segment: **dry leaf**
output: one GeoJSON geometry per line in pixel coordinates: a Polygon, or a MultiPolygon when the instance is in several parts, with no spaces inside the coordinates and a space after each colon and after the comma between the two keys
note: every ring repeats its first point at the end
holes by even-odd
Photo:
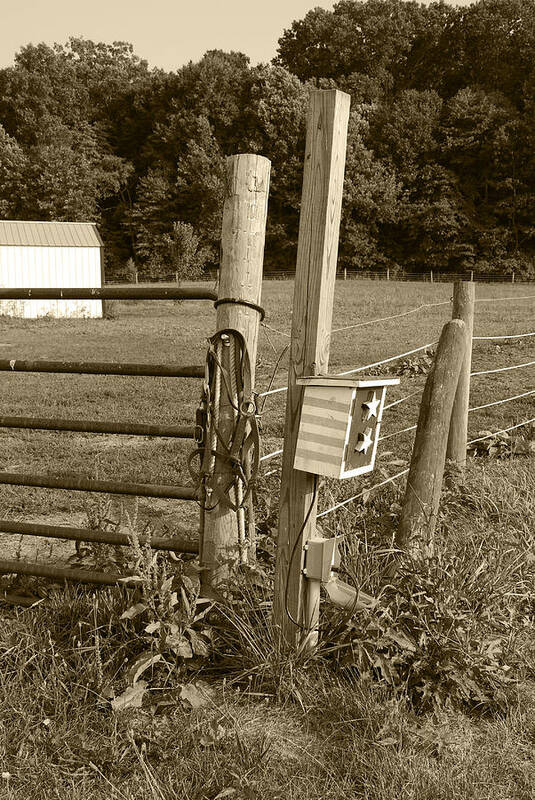
{"type": "Polygon", "coordinates": [[[148,684],[144,681],[140,681],[134,686],[130,686],[120,695],[111,701],[110,704],[113,711],[117,713],[128,708],[141,708],[143,698],[148,684]]]}
{"type": "Polygon", "coordinates": [[[180,698],[189,704],[193,709],[197,709],[209,705],[210,701],[206,691],[203,691],[201,687],[197,684],[185,684],[180,691],[180,698]]]}
{"type": "Polygon", "coordinates": [[[147,609],[146,605],[142,603],[138,603],[128,608],[121,616],[120,619],[132,619],[141,614],[147,609]]]}
{"type": "Polygon", "coordinates": [[[154,654],[149,651],[145,651],[136,658],[129,667],[127,673],[127,680],[133,685],[135,684],[142,673],[151,666],[161,661],[162,655],[158,653],[154,654]]]}

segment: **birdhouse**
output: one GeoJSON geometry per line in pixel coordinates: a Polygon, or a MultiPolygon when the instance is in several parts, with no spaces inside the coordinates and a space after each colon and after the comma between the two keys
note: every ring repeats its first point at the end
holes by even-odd
{"type": "Polygon", "coordinates": [[[399,378],[353,378],[333,376],[313,376],[297,380],[297,384],[304,386],[301,415],[294,464],[294,469],[337,478],[347,478],[373,471],[387,386],[399,384],[399,378]]]}

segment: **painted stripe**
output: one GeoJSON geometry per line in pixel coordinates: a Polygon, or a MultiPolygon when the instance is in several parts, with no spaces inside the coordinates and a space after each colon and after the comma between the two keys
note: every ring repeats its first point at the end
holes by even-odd
{"type": "Polygon", "coordinates": [[[347,415],[336,419],[330,417],[327,419],[322,415],[315,413],[305,413],[304,408],[301,417],[301,424],[308,426],[310,425],[319,427],[323,430],[327,427],[331,430],[345,432],[348,426],[348,419],[347,415]]]}
{"type": "Polygon", "coordinates": [[[302,427],[299,432],[298,438],[300,442],[310,442],[337,449],[336,452],[342,452],[342,447],[345,439],[345,435],[339,436],[326,435],[325,428],[323,433],[318,433],[317,431],[302,427]]]}
{"type": "Polygon", "coordinates": [[[349,402],[345,403],[335,400],[330,397],[321,398],[312,397],[307,395],[303,404],[303,408],[312,407],[328,410],[333,410],[345,413],[347,415],[349,406],[349,402]]]}
{"type": "Polygon", "coordinates": [[[340,465],[331,465],[324,462],[322,463],[315,461],[308,460],[305,462],[296,458],[294,464],[294,469],[318,475],[322,475],[335,478],[339,478],[340,476],[341,469],[340,465]]]}
{"type": "Polygon", "coordinates": [[[302,413],[306,413],[318,418],[321,419],[327,418],[339,421],[343,421],[347,422],[349,414],[349,406],[342,412],[338,411],[327,406],[318,407],[308,406],[305,403],[302,408],[302,413]]]}
{"type": "Polygon", "coordinates": [[[328,443],[319,443],[316,436],[304,436],[300,434],[298,447],[301,448],[314,450],[316,454],[316,458],[321,460],[324,454],[335,456],[341,461],[343,451],[342,447],[344,442],[333,443],[332,440],[328,440],[328,443]]]}
{"type": "Polygon", "coordinates": [[[304,462],[323,462],[335,465],[340,467],[341,461],[341,457],[322,453],[320,459],[318,452],[314,451],[314,452],[298,447],[295,458],[298,458],[304,462]]]}

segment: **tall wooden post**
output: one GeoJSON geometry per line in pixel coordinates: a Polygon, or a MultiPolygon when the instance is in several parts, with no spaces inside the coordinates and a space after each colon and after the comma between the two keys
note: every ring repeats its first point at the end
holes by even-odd
{"type": "Polygon", "coordinates": [[[472,282],[458,281],[454,284],[452,319],[460,319],[465,323],[466,329],[467,344],[458,384],[452,412],[446,458],[455,462],[459,467],[464,468],[466,461],[470,380],[472,353],[472,343],[474,316],[475,287],[472,282]]]}
{"type": "MultiPolygon", "coordinates": [[[[258,305],[261,297],[263,259],[271,161],[259,155],[240,154],[226,159],[226,192],[223,213],[218,299],[240,300],[258,305]]],[[[214,503],[215,509],[205,512],[201,551],[202,581],[204,586],[215,586],[228,576],[228,561],[239,556],[239,542],[237,513],[222,503],[214,503]]],[[[253,386],[260,312],[248,305],[231,302],[217,305],[216,327],[218,331],[230,328],[239,331],[243,336],[250,356],[253,386]]],[[[228,444],[235,424],[234,409],[222,390],[219,411],[218,428],[224,444],[228,444]]],[[[214,481],[225,487],[232,473],[226,459],[220,458],[215,461],[214,481]]],[[[228,372],[230,368],[230,348],[223,346],[221,354],[222,365],[228,372]]],[[[222,445],[218,440],[217,449],[222,452],[222,445]]]]}
{"type": "Polygon", "coordinates": [[[411,463],[396,542],[400,547],[416,552],[432,545],[432,538],[437,519],[444,471],[448,434],[453,404],[466,346],[466,329],[463,320],[454,319],[445,325],[440,338],[434,364],[428,376],[422,398],[411,463]]]}
{"type": "Polygon", "coordinates": [[[350,96],[337,90],[312,91],[309,105],[299,235],[294,292],[291,342],[281,488],[278,547],[275,582],[274,619],[287,643],[296,644],[301,637],[306,605],[305,582],[302,573],[304,543],[315,530],[316,502],[314,487],[317,476],[293,469],[303,387],[295,385],[299,377],[327,372],[336,271],[350,102],[350,96]]]}

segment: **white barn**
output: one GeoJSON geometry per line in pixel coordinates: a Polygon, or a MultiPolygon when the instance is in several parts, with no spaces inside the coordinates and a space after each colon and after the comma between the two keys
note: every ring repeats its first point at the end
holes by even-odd
{"type": "MultiPolygon", "coordinates": [[[[0,288],[68,288],[93,288],[102,286],[104,277],[103,256],[103,243],[95,223],[61,222],[33,222],[0,220],[0,288]]],[[[56,317],[102,317],[102,300],[0,300],[0,315],[28,318],[47,316],[56,317]]]]}

